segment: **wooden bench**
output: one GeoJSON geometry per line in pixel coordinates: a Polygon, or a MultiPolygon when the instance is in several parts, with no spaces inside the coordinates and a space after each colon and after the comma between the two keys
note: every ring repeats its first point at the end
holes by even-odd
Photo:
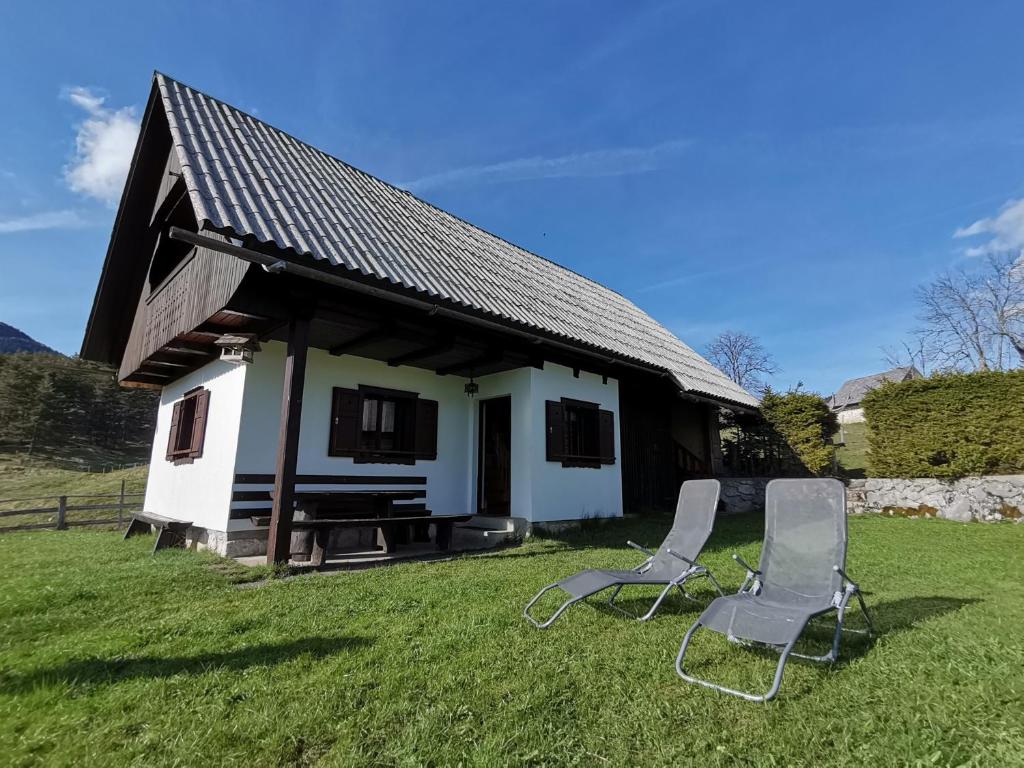
{"type": "MultiPolygon", "coordinates": [[[[411,513],[428,512],[425,501],[427,480],[426,476],[386,475],[340,475],[298,474],[295,479],[296,489],[301,491],[328,486],[355,487],[383,490],[388,489],[409,491],[415,496],[393,505],[395,513],[411,513]]],[[[234,484],[229,518],[239,520],[261,515],[270,515],[272,496],[271,491],[274,481],[274,474],[239,473],[234,476],[234,484]]],[[[368,508],[366,517],[371,512],[368,508]]]]}
{"type": "Polygon", "coordinates": [[[186,532],[192,525],[192,521],[182,521],[143,511],[134,513],[125,533],[124,540],[139,534],[148,534],[155,528],[157,532],[156,540],[152,551],[154,555],[160,549],[172,547],[185,547],[186,537],[186,532]]]}
{"type": "MultiPolygon", "coordinates": [[[[415,518],[411,523],[407,520],[404,525],[391,524],[387,532],[377,525],[378,514],[372,503],[359,504],[348,498],[333,504],[329,499],[316,505],[316,516],[335,520],[352,519],[367,520],[372,518],[373,522],[351,527],[377,528],[377,545],[391,552],[395,545],[408,543],[410,539],[419,542],[430,541],[428,536],[431,513],[425,504],[427,479],[423,476],[397,475],[349,475],[297,474],[295,478],[296,492],[307,500],[319,490],[325,491],[325,496],[330,494],[329,488],[367,491],[368,495],[375,491],[402,493],[402,500],[391,503],[391,518],[415,518]]],[[[256,527],[264,528],[268,526],[272,506],[274,475],[266,473],[236,473],[234,479],[229,518],[233,520],[250,519],[256,527]]],[[[293,530],[307,530],[295,524],[301,521],[297,520],[293,524],[293,530]]]]}
{"type": "MultiPolygon", "coordinates": [[[[383,553],[393,553],[399,541],[398,536],[403,530],[407,531],[410,525],[427,523],[435,525],[435,542],[440,551],[449,551],[451,547],[452,530],[455,523],[465,522],[471,519],[472,515],[454,515],[422,517],[418,515],[386,518],[322,518],[292,521],[292,530],[314,530],[314,539],[310,559],[311,565],[322,565],[326,557],[331,531],[338,528],[377,528],[380,532],[383,553]]],[[[269,526],[270,518],[265,516],[253,517],[253,523],[259,527],[269,526]]]]}

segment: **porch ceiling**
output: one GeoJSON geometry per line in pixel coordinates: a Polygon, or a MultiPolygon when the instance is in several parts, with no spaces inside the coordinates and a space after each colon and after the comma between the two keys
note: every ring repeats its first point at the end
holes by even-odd
{"type": "MultiPolygon", "coordinates": [[[[510,348],[496,340],[470,336],[455,329],[438,324],[434,327],[392,318],[369,318],[356,314],[328,313],[318,314],[311,320],[309,342],[311,347],[326,350],[335,355],[353,355],[382,361],[394,366],[408,366],[434,371],[441,375],[480,376],[542,363],[537,356],[532,356],[525,350],[510,348]]],[[[278,327],[266,337],[273,340],[287,341],[287,327],[278,327]]]]}

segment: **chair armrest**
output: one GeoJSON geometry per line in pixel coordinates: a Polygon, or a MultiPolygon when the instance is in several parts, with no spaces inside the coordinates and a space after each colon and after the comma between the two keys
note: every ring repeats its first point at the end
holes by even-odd
{"type": "Polygon", "coordinates": [[[750,574],[761,575],[761,571],[752,567],[741,558],[737,553],[732,553],[732,559],[736,562],[742,567],[746,569],[750,574]]]}
{"type": "Polygon", "coordinates": [[[683,561],[691,566],[696,567],[698,563],[670,549],[666,551],[671,555],[683,561]]]}
{"type": "Polygon", "coordinates": [[[854,591],[859,591],[859,585],[850,578],[848,574],[838,565],[833,565],[833,571],[837,573],[852,587],[854,591]]]}
{"type": "Polygon", "coordinates": [[[628,546],[637,550],[651,557],[655,557],[655,553],[646,548],[641,546],[630,540],[626,541],[628,546]]]}

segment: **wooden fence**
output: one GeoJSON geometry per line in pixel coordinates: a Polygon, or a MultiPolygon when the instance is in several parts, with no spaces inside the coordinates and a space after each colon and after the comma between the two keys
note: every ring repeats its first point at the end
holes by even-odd
{"type": "Polygon", "coordinates": [[[0,499],[0,533],[19,531],[45,529],[67,530],[71,527],[94,525],[112,525],[123,526],[130,518],[131,514],[142,509],[144,492],[126,492],[125,481],[122,479],[119,492],[115,494],[85,494],[9,499],[0,499]],[[18,520],[15,525],[2,525],[4,518],[51,515],[52,519],[39,523],[25,523],[18,520]],[[69,518],[69,513],[88,512],[104,512],[117,512],[109,516],[80,519],[75,515],[69,518]],[[30,507],[20,508],[16,505],[34,503],[30,507]],[[47,502],[56,502],[55,506],[42,506],[47,502]]]}

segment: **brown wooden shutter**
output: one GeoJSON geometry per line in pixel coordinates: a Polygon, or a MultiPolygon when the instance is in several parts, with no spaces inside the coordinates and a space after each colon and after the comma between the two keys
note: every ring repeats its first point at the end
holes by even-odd
{"type": "Polygon", "coordinates": [[[204,443],[210,395],[210,391],[204,389],[197,394],[194,415],[191,446],[188,455],[192,458],[198,458],[202,456],[204,443]]]}
{"type": "Polygon", "coordinates": [[[415,404],[415,454],[418,459],[437,459],[438,402],[432,400],[416,399],[415,404]]]}
{"type": "Polygon", "coordinates": [[[564,413],[564,408],[562,403],[558,401],[546,401],[546,461],[562,461],[565,456],[564,413]]]}
{"type": "Polygon", "coordinates": [[[332,410],[330,430],[329,455],[336,456],[353,456],[357,454],[359,443],[358,439],[361,422],[362,399],[359,390],[334,387],[332,394],[332,410]]]}
{"type": "Polygon", "coordinates": [[[599,410],[599,434],[600,460],[601,464],[615,464],[615,426],[614,413],[606,410],[599,410]]]}
{"type": "Polygon", "coordinates": [[[175,457],[175,450],[179,429],[182,407],[182,402],[180,401],[174,404],[172,411],[170,428],[166,453],[166,460],[173,461],[175,457]]]}

